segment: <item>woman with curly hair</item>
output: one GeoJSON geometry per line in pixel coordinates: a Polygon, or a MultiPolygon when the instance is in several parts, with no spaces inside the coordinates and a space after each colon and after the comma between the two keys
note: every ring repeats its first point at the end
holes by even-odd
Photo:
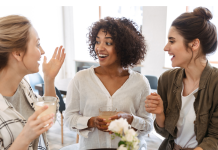
{"type": "Polygon", "coordinates": [[[218,69],[211,66],[206,57],[207,55],[216,51],[217,47],[217,31],[215,25],[209,21],[212,17],[212,15],[208,9],[203,7],[196,7],[193,12],[184,13],[174,20],[169,31],[168,38],[168,42],[163,50],[167,51],[172,57],[172,66],[178,68],[169,70],[162,74],[158,83],[158,94],[154,93],[148,96],[145,105],[147,111],[156,115],[156,120],[154,121],[154,125],[157,132],[162,135],[165,139],[160,146],[158,150],[218,150],[218,73],[218,69]]]}
{"type": "Polygon", "coordinates": [[[144,106],[144,100],[150,93],[150,86],[148,80],[142,75],[128,68],[139,63],[144,60],[144,56],[146,53],[146,47],[144,38],[141,33],[137,30],[137,26],[134,22],[124,18],[112,18],[108,17],[106,18],[94,23],[90,28],[89,37],[89,51],[91,56],[95,59],[99,59],[100,67],[92,67],[89,69],[83,70],[77,73],[69,85],[66,104],[65,123],[72,130],[76,130],[80,137],[80,149],[116,149],[118,146],[119,138],[111,139],[112,135],[104,131],[108,129],[108,124],[103,119],[99,117],[99,108],[102,106],[111,106],[117,108],[118,113],[110,118],[112,120],[120,118],[125,118],[128,122],[137,132],[140,141],[140,148],[144,147],[146,150],[146,143],[142,136],[149,133],[153,127],[152,115],[145,110],[144,106]]]}

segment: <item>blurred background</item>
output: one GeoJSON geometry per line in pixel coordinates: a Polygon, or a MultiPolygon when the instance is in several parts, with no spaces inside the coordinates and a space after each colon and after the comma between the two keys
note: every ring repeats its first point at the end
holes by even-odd
{"type": "MultiPolygon", "coordinates": [[[[54,50],[58,46],[63,45],[66,49],[67,56],[64,64],[57,78],[72,78],[76,72],[82,69],[87,68],[93,65],[97,66],[99,61],[94,61],[94,59],[89,56],[87,41],[87,35],[89,26],[96,21],[107,16],[116,17],[125,17],[131,19],[137,23],[140,31],[144,34],[148,47],[148,51],[144,62],[139,65],[134,67],[133,69],[145,75],[153,75],[158,77],[165,71],[171,68],[171,62],[168,54],[163,51],[163,49],[167,41],[168,30],[173,20],[182,13],[192,11],[196,6],[90,6],[49,6],[51,7],[45,6],[0,6],[0,17],[15,14],[26,16],[30,20],[37,31],[41,40],[41,45],[46,53],[45,55],[50,59],[54,50]]],[[[205,6],[213,13],[213,18],[211,21],[218,27],[218,5],[205,6]]],[[[209,61],[215,66],[218,67],[218,52],[208,56],[209,61]]],[[[42,74],[41,67],[40,68],[40,74],[42,74]]]]}

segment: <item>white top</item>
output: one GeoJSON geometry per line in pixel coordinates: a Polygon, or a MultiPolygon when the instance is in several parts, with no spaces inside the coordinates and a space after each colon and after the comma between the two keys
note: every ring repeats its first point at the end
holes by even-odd
{"type": "Polygon", "coordinates": [[[147,147],[145,140],[140,137],[149,133],[153,128],[153,123],[152,114],[146,112],[144,105],[144,101],[146,100],[146,96],[150,94],[150,86],[147,78],[140,74],[129,69],[129,73],[130,75],[126,82],[111,96],[103,84],[100,80],[96,75],[94,71],[94,67],[91,68],[83,70],[77,73],[74,78],[70,83],[67,92],[65,117],[64,121],[66,126],[72,130],[76,130],[80,136],[79,142],[80,146],[80,150],[86,149],[107,148],[117,148],[120,138],[111,139],[112,136],[107,132],[103,132],[95,128],[88,128],[87,123],[90,118],[99,115],[99,107],[104,106],[111,106],[116,107],[118,112],[121,111],[132,114],[134,118],[132,123],[132,127],[136,128],[139,135],[139,139],[141,140],[140,145],[141,146],[147,147]]]}
{"type": "MultiPolygon", "coordinates": [[[[192,93],[187,96],[183,96],[183,89],[181,93],[182,103],[182,107],[180,113],[180,117],[177,123],[178,132],[177,133],[177,138],[174,140],[176,144],[181,146],[183,148],[193,148],[197,147],[198,143],[196,139],[196,136],[194,130],[194,122],[196,118],[196,116],[194,108],[194,102],[195,100],[194,93],[196,93],[198,89],[197,87],[192,93]]],[[[183,88],[184,90],[184,85],[183,88]]]]}

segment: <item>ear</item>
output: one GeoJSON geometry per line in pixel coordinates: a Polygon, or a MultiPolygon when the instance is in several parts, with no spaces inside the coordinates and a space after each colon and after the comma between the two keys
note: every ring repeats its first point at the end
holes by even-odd
{"type": "Polygon", "coordinates": [[[18,50],[12,52],[12,56],[19,62],[21,62],[23,58],[23,54],[24,56],[23,52],[22,52],[18,50]]]}
{"type": "Polygon", "coordinates": [[[193,40],[190,44],[190,48],[191,46],[192,51],[196,51],[199,50],[200,46],[200,40],[198,39],[193,40]]]}

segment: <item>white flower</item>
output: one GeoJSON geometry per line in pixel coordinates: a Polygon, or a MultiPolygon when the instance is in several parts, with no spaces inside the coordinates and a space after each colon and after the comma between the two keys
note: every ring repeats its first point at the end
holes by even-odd
{"type": "Polygon", "coordinates": [[[134,137],[135,135],[136,137],[136,132],[132,129],[130,129],[125,132],[126,141],[131,142],[133,141],[134,137]]]}
{"type": "Polygon", "coordinates": [[[138,138],[136,137],[134,137],[133,142],[133,150],[138,150],[139,146],[139,142],[140,142],[138,138]]]}
{"type": "Polygon", "coordinates": [[[128,121],[127,123],[126,119],[120,118],[120,119],[112,121],[109,126],[108,129],[109,130],[111,131],[119,134],[122,135],[124,129],[124,133],[127,129],[128,131],[129,126],[128,121]]]}
{"type": "Polygon", "coordinates": [[[125,148],[123,144],[121,145],[120,146],[117,150],[127,150],[126,146],[125,148]]]}

